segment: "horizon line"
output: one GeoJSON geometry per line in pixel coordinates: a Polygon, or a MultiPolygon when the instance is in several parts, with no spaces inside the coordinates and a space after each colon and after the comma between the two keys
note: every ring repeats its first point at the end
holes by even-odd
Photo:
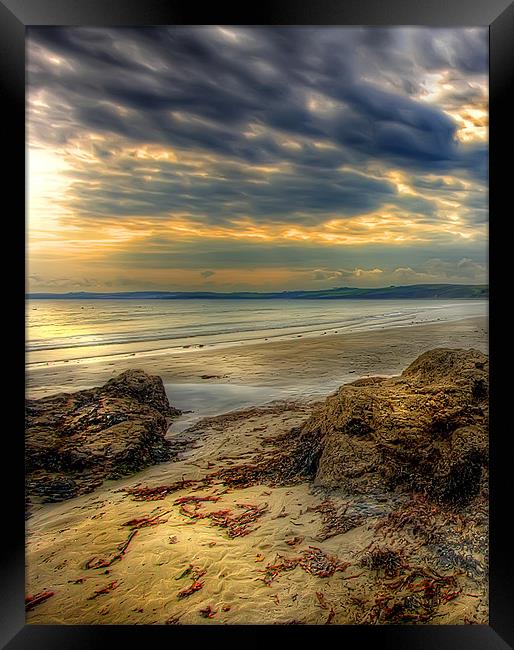
{"type": "Polygon", "coordinates": [[[142,294],[178,294],[185,295],[198,294],[221,295],[246,294],[259,295],[305,293],[306,294],[324,292],[331,292],[344,290],[349,291],[381,291],[391,289],[430,288],[434,289],[451,287],[456,288],[469,288],[473,287],[481,289],[489,288],[488,283],[416,283],[412,284],[392,285],[374,287],[358,287],[342,286],[326,288],[312,289],[282,289],[267,291],[244,290],[222,291],[203,290],[199,289],[195,290],[182,290],[146,289],[125,291],[121,290],[105,291],[83,291],[83,290],[59,292],[51,291],[26,291],[26,297],[42,295],[64,296],[75,295],[95,295],[100,296],[142,294]]]}

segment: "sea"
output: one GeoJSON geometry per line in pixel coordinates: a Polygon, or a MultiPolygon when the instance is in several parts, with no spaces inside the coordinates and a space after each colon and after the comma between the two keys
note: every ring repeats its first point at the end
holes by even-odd
{"type": "MultiPolygon", "coordinates": [[[[33,299],[26,302],[26,368],[28,373],[39,368],[86,362],[109,362],[137,357],[173,354],[193,354],[203,350],[299,338],[305,338],[393,328],[402,328],[417,324],[455,321],[470,317],[487,315],[488,302],[483,300],[298,300],[264,299],[200,300],[196,299],[176,300],[65,300],[33,299]]],[[[193,424],[202,418],[261,404],[277,399],[316,398],[337,386],[310,385],[293,382],[291,386],[242,385],[217,380],[213,382],[164,384],[171,403],[186,412],[172,426],[175,433],[193,424]]],[[[70,386],[50,385],[41,387],[48,392],[70,390],[70,386]]]]}
{"type": "Polygon", "coordinates": [[[27,365],[127,354],[186,353],[206,348],[223,347],[247,343],[289,339],[297,337],[348,333],[387,328],[407,327],[414,324],[450,321],[487,314],[488,301],[480,300],[352,300],[301,299],[163,300],[63,300],[33,299],[26,303],[26,341],[27,365]]]}

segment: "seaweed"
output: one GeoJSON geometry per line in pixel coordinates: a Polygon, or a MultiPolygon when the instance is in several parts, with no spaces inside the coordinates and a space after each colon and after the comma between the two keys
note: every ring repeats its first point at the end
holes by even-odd
{"type": "Polygon", "coordinates": [[[162,523],[166,523],[167,519],[163,520],[162,521],[162,517],[170,512],[170,510],[166,510],[168,511],[160,512],[152,516],[148,515],[140,518],[136,518],[128,521],[123,524],[123,526],[129,526],[132,530],[137,529],[144,527],[162,524],[162,523]]]}
{"type": "Polygon", "coordinates": [[[407,529],[415,536],[420,536],[425,543],[436,543],[446,538],[448,525],[452,523],[462,526],[463,521],[461,516],[453,512],[449,508],[430,501],[426,495],[415,492],[410,499],[398,508],[379,520],[375,525],[375,532],[380,530],[386,535],[407,529]],[[438,516],[442,517],[442,521],[437,521],[438,516]]]}
{"type": "Polygon", "coordinates": [[[251,526],[254,522],[265,514],[268,510],[268,503],[261,504],[263,505],[243,504],[237,504],[239,508],[244,508],[244,512],[237,514],[233,514],[229,509],[225,509],[209,513],[204,515],[210,519],[213,525],[227,529],[228,538],[242,537],[247,535],[257,529],[251,526]]]}
{"type": "Polygon", "coordinates": [[[190,576],[195,581],[199,580],[199,578],[206,574],[206,569],[202,569],[190,563],[186,569],[178,576],[174,580],[179,580],[190,576]]]}
{"type": "Polygon", "coordinates": [[[55,592],[51,591],[44,591],[34,595],[27,595],[25,598],[25,610],[28,611],[32,609],[54,595],[55,592]]]}
{"type": "Polygon", "coordinates": [[[295,485],[312,479],[316,471],[321,451],[320,440],[315,436],[303,436],[299,429],[295,428],[290,431],[275,438],[266,440],[265,444],[273,447],[273,453],[259,454],[251,464],[243,464],[230,468],[226,468],[208,476],[212,479],[221,480],[229,486],[243,488],[262,483],[271,486],[295,485]]]}
{"type": "Polygon", "coordinates": [[[216,615],[217,611],[218,610],[213,610],[211,606],[209,604],[206,608],[199,610],[200,615],[205,618],[212,618],[216,615]]]}
{"type": "Polygon", "coordinates": [[[182,624],[179,621],[183,614],[177,615],[179,616],[174,615],[170,616],[165,622],[164,624],[167,625],[178,625],[182,624]]]}
{"type": "Polygon", "coordinates": [[[316,596],[320,605],[323,609],[328,609],[329,607],[325,600],[324,595],[324,594],[320,592],[316,592],[316,596]]]}
{"type": "Polygon", "coordinates": [[[182,590],[177,594],[177,599],[182,599],[187,597],[203,588],[204,584],[204,581],[199,581],[195,580],[189,587],[182,590]]]}
{"type": "Polygon", "coordinates": [[[334,536],[345,533],[361,524],[364,520],[363,515],[348,515],[346,514],[351,504],[351,502],[346,505],[342,511],[335,504],[331,499],[325,499],[322,503],[314,507],[307,508],[307,511],[318,512],[322,514],[322,529],[319,536],[319,541],[323,541],[334,536]]]}
{"type": "Polygon", "coordinates": [[[180,505],[179,512],[185,516],[193,520],[200,519],[206,517],[207,515],[200,512],[201,504],[203,502],[215,502],[219,501],[220,497],[215,495],[201,496],[195,496],[191,495],[179,498],[174,501],[174,505],[180,505]]]}
{"type": "Polygon", "coordinates": [[[302,552],[302,556],[293,558],[286,558],[280,555],[277,556],[274,564],[268,564],[265,569],[259,571],[265,575],[257,579],[263,581],[268,587],[282,573],[288,571],[293,570],[298,566],[306,572],[323,578],[331,576],[337,571],[345,571],[351,563],[340,560],[337,556],[324,553],[320,548],[309,546],[310,547],[302,552]]]}
{"type": "Polygon", "coordinates": [[[382,572],[389,577],[393,577],[397,576],[401,569],[405,564],[401,553],[391,548],[379,547],[374,547],[364,554],[360,561],[360,566],[369,568],[375,571],[382,572]]]}
{"type": "Polygon", "coordinates": [[[368,622],[373,624],[382,623],[402,624],[415,623],[428,623],[435,615],[439,606],[456,598],[463,591],[458,586],[455,575],[444,576],[432,570],[421,567],[416,567],[411,569],[405,574],[385,584],[387,591],[377,596],[373,605],[367,615],[368,622]]]}
{"type": "Polygon", "coordinates": [[[327,625],[331,623],[335,615],[335,611],[334,608],[331,608],[327,619],[324,624],[327,625]]]}
{"type": "Polygon", "coordinates": [[[118,581],[114,581],[110,583],[107,586],[94,591],[93,595],[89,596],[87,600],[92,600],[96,598],[100,595],[103,595],[108,593],[112,591],[118,587],[119,586],[118,581]]]}
{"type": "Polygon", "coordinates": [[[123,489],[122,491],[132,496],[132,499],[136,501],[147,501],[162,500],[168,495],[183,489],[195,486],[208,486],[211,482],[208,476],[200,480],[188,480],[182,479],[171,484],[152,487],[145,487],[135,486],[137,487],[123,489]]]}
{"type": "Polygon", "coordinates": [[[331,576],[337,571],[344,571],[351,564],[340,560],[337,556],[326,554],[318,547],[309,546],[309,550],[303,551],[303,557],[298,564],[303,570],[311,574],[321,577],[327,577],[331,576]]]}
{"type": "Polygon", "coordinates": [[[94,557],[89,560],[85,563],[85,569],[91,569],[108,567],[117,561],[122,559],[126,552],[130,543],[137,533],[139,531],[136,529],[131,531],[126,541],[118,547],[118,552],[113,554],[110,559],[98,559],[94,557]]]}

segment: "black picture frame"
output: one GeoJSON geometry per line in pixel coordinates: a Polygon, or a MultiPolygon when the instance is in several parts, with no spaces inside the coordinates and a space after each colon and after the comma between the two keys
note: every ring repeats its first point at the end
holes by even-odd
{"type": "MultiPolygon", "coordinates": [[[[242,7],[223,8],[216,3],[201,9],[193,3],[156,0],[0,0],[0,62],[5,134],[13,141],[3,146],[8,161],[3,198],[8,194],[12,205],[8,214],[4,206],[4,245],[17,253],[4,272],[12,297],[9,345],[16,356],[10,366],[13,376],[8,408],[16,417],[9,430],[4,425],[4,464],[13,467],[10,479],[4,479],[3,521],[10,524],[4,528],[1,578],[0,641],[9,650],[44,648],[69,649],[120,647],[128,641],[137,645],[179,641],[191,644],[244,640],[247,626],[172,627],[156,626],[53,626],[25,625],[24,598],[24,428],[25,266],[24,192],[25,182],[25,27],[32,25],[90,25],[103,26],[179,24],[262,25],[377,25],[490,26],[490,125],[489,237],[490,317],[491,400],[490,569],[490,624],[486,626],[341,626],[330,628],[309,625],[319,643],[327,633],[336,644],[369,643],[386,648],[436,650],[478,649],[503,650],[514,645],[514,583],[509,515],[513,488],[507,411],[508,363],[500,334],[501,306],[506,299],[500,290],[501,278],[508,274],[509,256],[499,253],[505,237],[510,203],[507,194],[512,147],[510,143],[512,106],[506,97],[514,75],[514,5],[507,0],[319,0],[310,3],[300,0],[264,1],[242,7]]],[[[252,626],[251,641],[291,643],[299,628],[252,626]]]]}

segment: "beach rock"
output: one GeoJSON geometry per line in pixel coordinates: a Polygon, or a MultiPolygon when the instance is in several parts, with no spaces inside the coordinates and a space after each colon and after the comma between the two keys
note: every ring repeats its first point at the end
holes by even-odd
{"type": "Polygon", "coordinates": [[[124,372],[108,381],[102,388],[102,392],[115,397],[132,398],[135,400],[155,409],[164,416],[172,417],[180,414],[179,410],[170,406],[166,393],[164,389],[162,379],[158,376],[149,375],[140,370],[128,370],[124,372]]]}
{"type": "Polygon", "coordinates": [[[421,355],[398,376],[390,378],[367,378],[342,386],[319,407],[299,430],[298,450],[304,450],[296,462],[310,468],[315,485],[330,488],[340,488],[350,493],[364,493],[396,488],[419,491],[438,501],[458,507],[468,504],[478,493],[486,475],[488,460],[488,357],[475,349],[435,349],[421,355]]]}
{"type": "Polygon", "coordinates": [[[160,377],[149,375],[139,370],[128,370],[110,380],[102,387],[71,393],[63,393],[36,400],[28,400],[26,406],[26,494],[39,496],[45,501],[59,501],[93,490],[105,479],[119,478],[153,464],[169,460],[175,455],[175,448],[165,438],[170,419],[179,415],[180,411],[170,406],[160,377]]]}

